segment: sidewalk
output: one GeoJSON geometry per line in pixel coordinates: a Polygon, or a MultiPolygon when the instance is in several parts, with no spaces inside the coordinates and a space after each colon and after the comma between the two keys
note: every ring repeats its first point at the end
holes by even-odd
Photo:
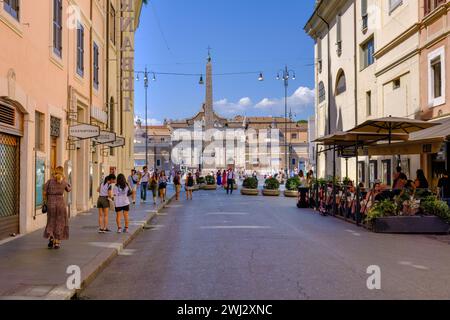
{"type": "MultiPolygon", "coordinates": [[[[98,216],[95,208],[70,220],[70,240],[62,242],[61,250],[47,250],[47,240],[42,237],[43,229],[36,231],[0,245],[0,299],[50,299],[60,300],[72,298],[77,292],[76,290],[69,290],[66,285],[68,277],[72,275],[66,273],[67,268],[72,265],[79,266],[81,270],[81,288],[85,287],[115,256],[122,254],[130,254],[125,248],[143,229],[145,225],[151,221],[164,206],[158,202],[156,206],[151,203],[151,192],[146,204],[138,205],[130,211],[130,229],[128,234],[116,234],[115,213],[110,212],[109,219],[110,229],[114,231],[109,234],[98,234],[98,216]]],[[[168,190],[168,199],[166,206],[174,197],[173,186],[169,185],[168,190]]]]}

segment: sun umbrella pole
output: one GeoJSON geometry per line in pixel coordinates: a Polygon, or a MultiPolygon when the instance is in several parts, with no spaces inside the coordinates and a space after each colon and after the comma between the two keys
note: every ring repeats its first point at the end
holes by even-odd
{"type": "Polygon", "coordinates": [[[333,150],[333,177],[332,181],[333,185],[333,195],[332,193],[333,199],[333,215],[336,215],[336,182],[335,184],[336,176],[336,145],[334,145],[333,150]]]}
{"type": "Polygon", "coordinates": [[[358,137],[357,135],[356,142],[356,182],[355,180],[356,188],[356,199],[355,214],[356,224],[359,225],[359,207],[360,199],[359,176],[359,163],[358,144],[358,137]]]}

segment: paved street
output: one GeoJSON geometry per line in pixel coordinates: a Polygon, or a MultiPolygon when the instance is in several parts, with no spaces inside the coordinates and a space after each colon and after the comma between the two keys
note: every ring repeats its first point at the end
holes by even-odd
{"type": "Polygon", "coordinates": [[[82,294],[81,299],[380,299],[384,298],[405,299],[450,299],[450,247],[446,237],[375,234],[332,217],[323,217],[309,210],[300,210],[295,207],[295,200],[283,198],[244,197],[236,194],[228,198],[223,191],[211,192],[201,191],[194,194],[193,202],[173,203],[155,219],[153,228],[142,233],[110,264],[82,294]],[[378,265],[381,269],[381,290],[367,290],[366,281],[369,276],[366,272],[369,265],[378,265]]]}

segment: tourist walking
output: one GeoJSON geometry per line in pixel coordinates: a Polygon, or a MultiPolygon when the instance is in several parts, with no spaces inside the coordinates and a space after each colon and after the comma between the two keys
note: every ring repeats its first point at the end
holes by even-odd
{"type": "Polygon", "coordinates": [[[233,169],[231,168],[229,168],[227,175],[227,194],[233,194],[234,185],[235,181],[235,173],[233,169]]]}
{"type": "Polygon", "coordinates": [[[136,170],[132,168],[130,176],[128,177],[128,181],[127,181],[132,191],[132,195],[131,196],[132,198],[132,202],[135,206],[136,202],[136,196],[137,188],[139,181],[139,177],[136,170]]]}
{"type": "Polygon", "coordinates": [[[151,190],[153,199],[153,204],[156,205],[156,201],[158,193],[158,188],[159,180],[157,171],[154,171],[150,179],[149,184],[149,189],[151,190]]]}
{"type": "Polygon", "coordinates": [[[216,182],[218,186],[221,186],[222,184],[222,175],[220,170],[218,170],[216,176],[216,182]]]}
{"type": "Polygon", "coordinates": [[[128,184],[124,175],[120,173],[117,178],[117,183],[113,189],[114,201],[116,214],[117,232],[120,233],[125,232],[123,233],[128,233],[129,223],[129,219],[130,203],[129,198],[132,193],[132,189],[128,184]],[[122,230],[121,223],[121,214],[123,213],[125,226],[122,230]]]}
{"type": "Polygon", "coordinates": [[[194,179],[194,178],[191,172],[189,172],[187,176],[185,181],[186,197],[187,200],[192,200],[193,198],[194,179]]]}
{"type": "Polygon", "coordinates": [[[98,222],[99,226],[98,233],[106,233],[111,231],[108,228],[108,221],[109,209],[111,205],[109,201],[112,201],[112,186],[116,181],[116,176],[112,174],[105,178],[105,179],[100,185],[97,190],[99,193],[99,197],[97,201],[98,217],[98,222]]]}
{"type": "Polygon", "coordinates": [[[52,178],[44,185],[43,195],[44,203],[47,209],[47,222],[43,237],[49,240],[48,245],[48,249],[59,249],[62,240],[67,240],[69,237],[69,221],[67,209],[64,199],[64,192],[71,192],[71,185],[65,180],[63,167],[57,167],[52,178]]]}
{"type": "Polygon", "coordinates": [[[225,189],[227,188],[227,171],[225,170],[223,170],[222,177],[222,184],[225,189]]]}
{"type": "Polygon", "coordinates": [[[181,172],[175,172],[173,179],[173,182],[175,190],[175,197],[176,201],[179,201],[181,189],[181,172]]]}
{"type": "Polygon", "coordinates": [[[147,198],[148,187],[150,179],[150,174],[146,165],[144,168],[143,166],[143,171],[140,183],[141,187],[141,200],[144,202],[146,202],[147,198]]]}
{"type": "Polygon", "coordinates": [[[429,188],[429,184],[422,169],[418,169],[416,173],[417,176],[415,182],[415,187],[418,189],[427,189],[429,188]]]}
{"type": "Polygon", "coordinates": [[[164,170],[162,170],[159,177],[159,186],[158,184],[159,192],[159,196],[161,200],[163,203],[166,202],[166,195],[168,180],[164,170]]]}

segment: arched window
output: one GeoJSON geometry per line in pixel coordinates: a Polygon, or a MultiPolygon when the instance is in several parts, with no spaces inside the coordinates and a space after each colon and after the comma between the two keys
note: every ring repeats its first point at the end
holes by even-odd
{"type": "Polygon", "coordinates": [[[336,85],[336,95],[339,95],[345,92],[346,90],[346,80],[344,71],[341,69],[340,71],[339,69],[336,85]]]}
{"type": "Polygon", "coordinates": [[[318,100],[319,104],[325,101],[326,97],[325,87],[323,82],[321,81],[318,86],[318,100]]]}

